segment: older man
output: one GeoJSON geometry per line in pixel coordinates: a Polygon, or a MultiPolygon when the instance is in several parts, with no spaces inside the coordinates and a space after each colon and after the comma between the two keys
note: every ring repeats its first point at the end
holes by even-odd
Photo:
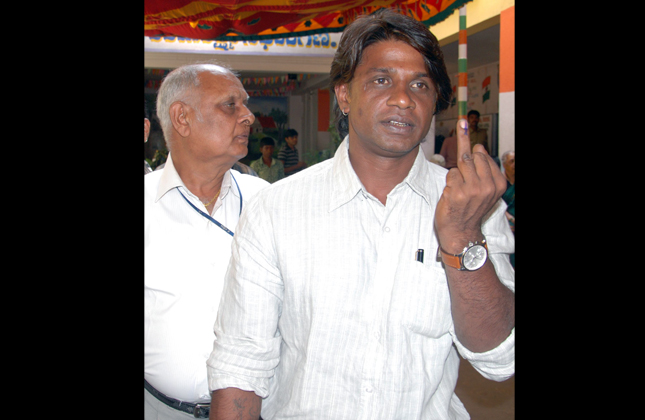
{"type": "MultiPolygon", "coordinates": [[[[144,98],[144,143],[148,142],[148,138],[150,133],[150,124],[149,115],[146,102],[144,98]]],[[[150,166],[146,160],[144,158],[144,175],[148,174],[148,173],[152,172],[152,170],[150,166]]]]}
{"type": "Polygon", "coordinates": [[[234,243],[215,328],[216,340],[209,361],[209,387],[213,390],[211,419],[290,420],[388,420],[469,419],[468,413],[454,392],[460,361],[458,353],[488,379],[502,381],[514,374],[514,272],[508,258],[515,241],[506,221],[501,197],[507,182],[481,144],[471,150],[464,119],[457,124],[458,166],[449,171],[427,161],[419,146],[430,130],[432,115],[450,106],[451,85],[437,40],[420,22],[388,10],[356,19],[344,31],[331,67],[331,81],[336,97],[339,132],[347,135],[332,158],[261,190],[243,214],[234,243]]]}
{"type": "Polygon", "coordinates": [[[231,170],[232,165],[247,154],[248,135],[255,116],[247,107],[248,96],[239,80],[229,69],[214,64],[198,64],[177,68],[164,79],[158,95],[157,110],[169,152],[165,169],[145,175],[144,200],[144,257],[145,261],[144,302],[144,381],[145,419],[172,419],[207,418],[210,399],[206,376],[206,361],[212,349],[212,332],[225,272],[230,257],[231,243],[242,208],[257,191],[269,184],[262,179],[231,170]]]}

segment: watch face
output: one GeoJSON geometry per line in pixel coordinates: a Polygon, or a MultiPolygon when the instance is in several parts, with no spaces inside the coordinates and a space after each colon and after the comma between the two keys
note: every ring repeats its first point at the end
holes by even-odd
{"type": "Polygon", "coordinates": [[[481,245],[475,245],[467,250],[463,256],[463,263],[464,267],[468,270],[476,270],[483,266],[486,261],[487,257],[487,251],[485,247],[481,245]]]}

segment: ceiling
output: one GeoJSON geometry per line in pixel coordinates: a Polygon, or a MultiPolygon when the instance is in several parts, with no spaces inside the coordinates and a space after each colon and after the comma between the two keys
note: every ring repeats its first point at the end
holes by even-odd
{"type": "Polygon", "coordinates": [[[340,32],[361,14],[370,14],[382,8],[387,8],[411,17],[427,26],[436,24],[444,20],[460,7],[472,0],[228,0],[224,1],[204,0],[144,0],[144,36],[178,36],[192,39],[217,40],[221,41],[271,39],[331,32],[340,32]]]}

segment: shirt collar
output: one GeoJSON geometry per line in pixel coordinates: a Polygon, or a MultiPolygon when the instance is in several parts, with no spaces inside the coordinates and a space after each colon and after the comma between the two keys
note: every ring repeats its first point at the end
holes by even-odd
{"type": "Polygon", "coordinates": [[[355,173],[349,159],[348,149],[349,141],[348,136],[346,136],[335,152],[331,175],[331,190],[332,192],[329,207],[330,212],[350,201],[360,192],[364,189],[364,188],[358,177],[355,173]]]}
{"type": "MultiPolygon", "coordinates": [[[[332,185],[332,194],[329,207],[330,212],[350,201],[361,192],[366,191],[360,180],[353,169],[348,155],[349,139],[347,135],[339,146],[334,157],[331,181],[332,185]]],[[[423,197],[426,202],[430,205],[430,195],[428,189],[428,179],[433,176],[430,172],[423,152],[419,146],[418,152],[413,165],[403,182],[395,187],[392,192],[407,185],[416,193],[423,197]]]]}
{"type": "MultiPolygon", "coordinates": [[[[186,188],[173,163],[171,153],[169,153],[161,176],[155,200],[155,202],[159,201],[167,192],[175,188],[182,187],[183,191],[190,193],[189,194],[195,196],[186,188]]],[[[222,183],[222,186],[220,192],[220,197],[223,199],[231,189],[231,169],[225,173],[222,183]]],[[[234,195],[239,198],[239,194],[236,189],[232,189],[234,195]]]]}
{"type": "Polygon", "coordinates": [[[427,181],[435,176],[429,169],[430,162],[428,162],[420,146],[415,161],[408,175],[403,182],[410,186],[411,189],[422,197],[430,205],[430,193],[428,186],[431,184],[427,181]]]}

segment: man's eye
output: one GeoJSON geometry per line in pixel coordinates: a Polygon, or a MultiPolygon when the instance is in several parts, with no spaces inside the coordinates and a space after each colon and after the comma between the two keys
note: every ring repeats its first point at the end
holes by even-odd
{"type": "Polygon", "coordinates": [[[413,87],[416,88],[420,89],[427,88],[427,85],[423,82],[417,82],[413,84],[413,87]]]}
{"type": "Polygon", "coordinates": [[[383,84],[387,83],[387,79],[385,78],[378,78],[377,80],[376,78],[374,82],[377,84],[383,84]]]}

